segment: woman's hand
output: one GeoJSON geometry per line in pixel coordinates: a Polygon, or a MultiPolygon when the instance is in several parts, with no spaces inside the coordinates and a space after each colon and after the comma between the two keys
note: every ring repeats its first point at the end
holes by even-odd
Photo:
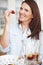
{"type": "Polygon", "coordinates": [[[5,11],[4,18],[6,23],[10,23],[10,16],[11,14],[15,14],[15,11],[14,10],[8,11],[9,10],[5,11]]]}
{"type": "Polygon", "coordinates": [[[10,11],[5,11],[4,15],[5,23],[9,23],[9,19],[11,14],[10,11]]]}

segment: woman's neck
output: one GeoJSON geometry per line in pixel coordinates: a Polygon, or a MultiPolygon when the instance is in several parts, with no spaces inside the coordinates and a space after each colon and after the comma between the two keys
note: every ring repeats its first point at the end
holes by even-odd
{"type": "Polygon", "coordinates": [[[23,33],[25,30],[26,29],[29,27],[28,24],[29,23],[21,23],[23,33]]]}

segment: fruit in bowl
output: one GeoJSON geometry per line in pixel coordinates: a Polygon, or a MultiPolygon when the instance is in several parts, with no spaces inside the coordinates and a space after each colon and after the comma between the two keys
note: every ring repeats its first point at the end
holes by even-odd
{"type": "Polygon", "coordinates": [[[32,60],[33,58],[33,54],[29,54],[27,57],[28,60],[32,60]]]}
{"type": "Polygon", "coordinates": [[[34,59],[38,60],[38,57],[39,55],[35,53],[36,54],[29,54],[27,57],[28,60],[33,60],[34,59]]]}
{"type": "Polygon", "coordinates": [[[32,55],[34,55],[34,59],[35,57],[37,61],[39,56],[39,55],[40,54],[36,53],[32,55]]]}

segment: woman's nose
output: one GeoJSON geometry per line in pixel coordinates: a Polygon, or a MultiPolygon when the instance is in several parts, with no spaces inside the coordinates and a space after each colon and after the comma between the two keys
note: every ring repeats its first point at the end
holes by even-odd
{"type": "Polygon", "coordinates": [[[20,12],[21,14],[25,14],[23,13],[26,11],[22,10],[20,12]]]}

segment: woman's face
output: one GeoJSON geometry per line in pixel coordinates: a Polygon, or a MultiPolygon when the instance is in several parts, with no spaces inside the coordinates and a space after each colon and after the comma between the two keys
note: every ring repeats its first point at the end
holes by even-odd
{"type": "Polygon", "coordinates": [[[23,22],[29,22],[29,19],[30,21],[33,17],[33,15],[30,7],[27,3],[23,3],[20,8],[19,15],[19,20],[23,22]]]}

